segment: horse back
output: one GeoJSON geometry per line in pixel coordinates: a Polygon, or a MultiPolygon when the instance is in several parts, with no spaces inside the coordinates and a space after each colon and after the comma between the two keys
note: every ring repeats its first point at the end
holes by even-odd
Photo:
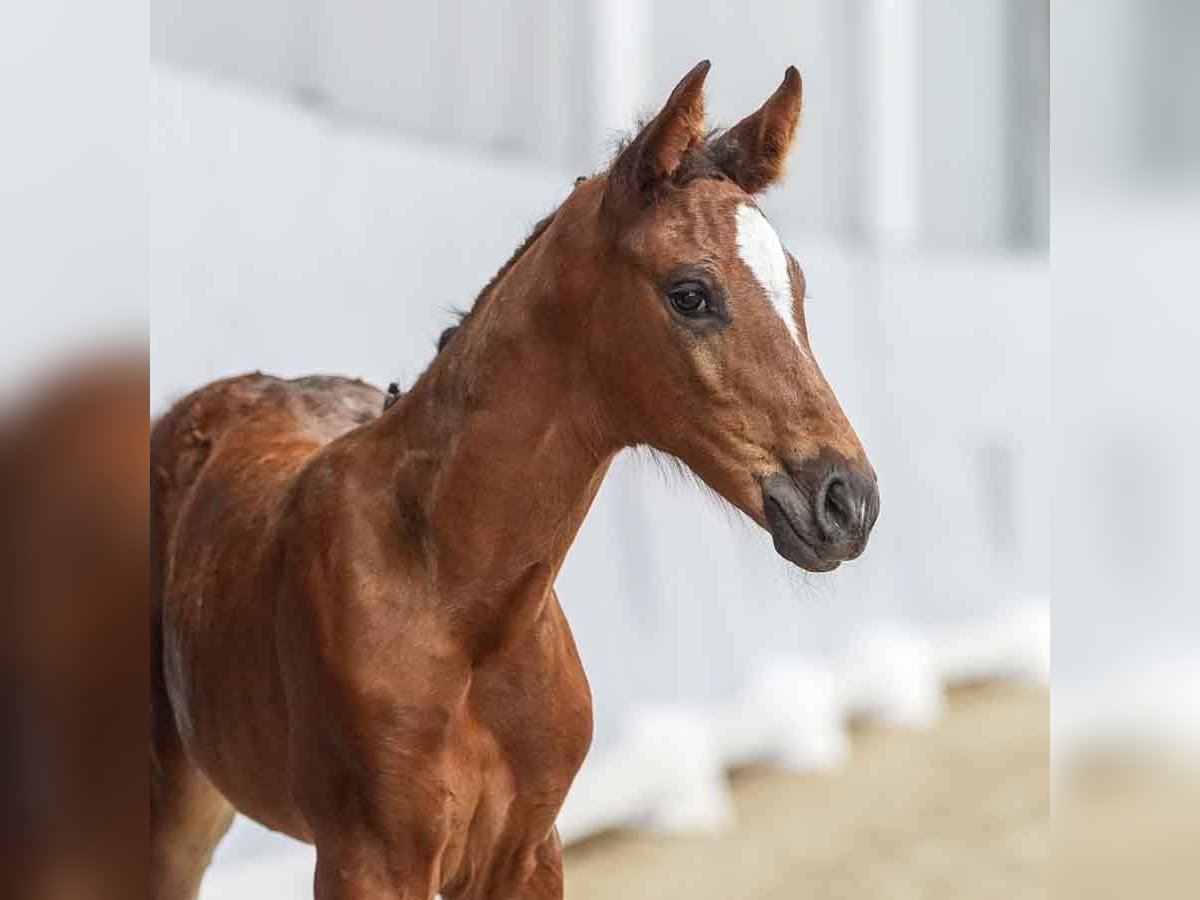
{"type": "Polygon", "coordinates": [[[224,496],[223,512],[231,516],[263,516],[285,499],[281,486],[292,478],[316,451],[337,437],[376,418],[383,409],[383,392],[361,381],[333,376],[311,376],[287,380],[256,372],[210,383],[180,400],[152,427],[150,445],[152,529],[152,605],[160,609],[170,559],[179,554],[173,543],[182,508],[195,500],[196,486],[207,466],[216,459],[203,488],[215,499],[224,496]]]}
{"type": "Polygon", "coordinates": [[[255,373],[210,383],[177,402],[154,426],[151,437],[151,480],[158,520],[155,527],[159,537],[167,538],[181,504],[218,444],[232,435],[242,435],[261,444],[265,453],[277,454],[281,444],[288,444],[302,457],[304,449],[315,450],[336,437],[377,417],[383,408],[384,393],[361,381],[331,376],[312,376],[288,380],[255,373]]]}

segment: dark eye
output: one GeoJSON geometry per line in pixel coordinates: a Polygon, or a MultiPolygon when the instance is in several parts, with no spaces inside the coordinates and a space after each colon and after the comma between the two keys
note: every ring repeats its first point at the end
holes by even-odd
{"type": "Polygon", "coordinates": [[[668,297],[673,308],[679,313],[686,316],[698,316],[706,314],[710,311],[711,306],[706,288],[698,283],[684,283],[673,286],[668,292],[668,297]]]}

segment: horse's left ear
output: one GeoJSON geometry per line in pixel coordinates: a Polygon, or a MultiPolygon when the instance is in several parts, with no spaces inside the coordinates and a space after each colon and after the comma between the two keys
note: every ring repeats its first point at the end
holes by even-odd
{"type": "Polygon", "coordinates": [[[798,69],[789,65],[782,83],[762,107],[716,138],[710,147],[711,155],[725,173],[747,193],[755,194],[770,186],[782,177],[799,121],[802,101],[802,82],[798,69]]]}

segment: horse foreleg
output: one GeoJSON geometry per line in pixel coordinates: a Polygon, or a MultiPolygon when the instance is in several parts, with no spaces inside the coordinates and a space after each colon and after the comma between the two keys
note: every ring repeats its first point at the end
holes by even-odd
{"type": "Polygon", "coordinates": [[[563,900],[564,894],[563,863],[563,852],[557,829],[553,829],[547,840],[538,849],[535,856],[537,864],[523,892],[516,895],[521,900],[563,900]]]}
{"type": "Polygon", "coordinates": [[[433,883],[434,875],[426,860],[403,852],[383,838],[356,828],[345,828],[327,839],[317,838],[317,862],[314,885],[314,900],[434,900],[437,890],[433,883]]]}
{"type": "Polygon", "coordinates": [[[556,828],[546,840],[530,852],[510,854],[502,850],[499,856],[499,865],[489,870],[484,878],[445,892],[446,900],[563,900],[564,892],[562,849],[556,828]]]}
{"type": "Polygon", "coordinates": [[[328,754],[297,754],[299,780],[292,790],[307,821],[318,854],[314,886],[315,900],[433,900],[438,891],[446,833],[440,823],[445,819],[431,795],[411,790],[405,767],[392,767],[371,756],[357,757],[350,766],[328,754]]]}

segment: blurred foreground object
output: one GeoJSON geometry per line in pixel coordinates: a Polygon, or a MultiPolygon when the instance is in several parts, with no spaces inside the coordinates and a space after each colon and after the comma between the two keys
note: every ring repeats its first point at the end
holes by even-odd
{"type": "Polygon", "coordinates": [[[144,893],[146,826],[149,804],[146,746],[148,739],[148,361],[144,349],[90,356],[34,387],[25,398],[7,398],[0,423],[0,897],[27,900],[82,900],[135,897],[144,893]]]}

